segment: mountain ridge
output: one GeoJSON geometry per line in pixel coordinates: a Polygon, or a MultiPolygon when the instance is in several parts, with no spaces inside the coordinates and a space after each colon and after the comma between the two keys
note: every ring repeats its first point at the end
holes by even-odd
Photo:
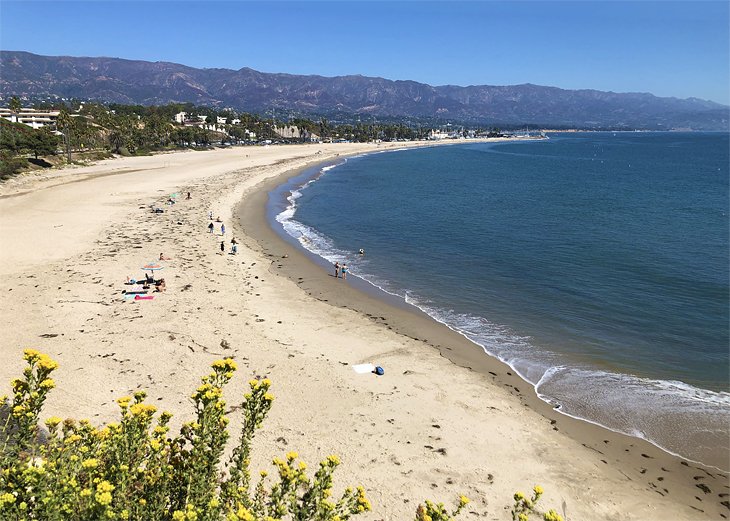
{"type": "Polygon", "coordinates": [[[175,102],[185,102],[260,113],[271,109],[295,112],[310,116],[343,116],[348,115],[385,118],[437,119],[484,125],[542,124],[547,126],[593,128],[614,128],[727,130],[730,119],[730,107],[698,98],[657,97],[649,93],[620,93],[590,89],[573,90],[527,83],[516,85],[449,85],[433,86],[411,80],[397,80],[359,75],[327,76],[261,72],[245,66],[237,70],[222,68],[197,68],[166,61],[148,61],[106,57],[44,56],[22,51],[1,51],[0,56],[0,96],[18,95],[38,98],[46,96],[87,99],[128,104],[159,105],[175,102]]]}

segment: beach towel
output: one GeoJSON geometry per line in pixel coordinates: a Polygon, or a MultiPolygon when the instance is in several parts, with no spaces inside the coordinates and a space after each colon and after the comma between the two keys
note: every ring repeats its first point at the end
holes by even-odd
{"type": "Polygon", "coordinates": [[[135,295],[134,300],[150,300],[154,299],[154,296],[150,295],[135,295]]]}
{"type": "Polygon", "coordinates": [[[374,369],[375,371],[375,366],[374,364],[366,363],[367,364],[363,364],[353,365],[352,368],[357,374],[361,374],[372,373],[374,369]]]}

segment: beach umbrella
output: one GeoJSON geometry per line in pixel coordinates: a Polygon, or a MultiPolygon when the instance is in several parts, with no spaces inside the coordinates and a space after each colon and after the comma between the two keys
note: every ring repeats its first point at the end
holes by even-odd
{"type": "Polygon", "coordinates": [[[149,270],[153,276],[155,272],[153,271],[165,269],[159,263],[155,262],[152,262],[148,263],[141,268],[144,270],[149,270]]]}

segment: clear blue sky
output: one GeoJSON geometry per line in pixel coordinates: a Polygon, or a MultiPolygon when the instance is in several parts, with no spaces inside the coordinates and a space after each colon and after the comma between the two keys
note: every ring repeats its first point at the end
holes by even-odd
{"type": "Polygon", "coordinates": [[[435,85],[506,84],[532,83],[572,89],[585,88],[623,92],[651,92],[660,96],[697,97],[728,104],[730,100],[730,28],[729,2],[574,1],[570,2],[426,1],[245,2],[144,1],[134,2],[89,1],[85,2],[14,2],[2,0],[0,4],[0,49],[23,50],[46,55],[104,56],[180,63],[196,67],[251,68],[266,72],[333,75],[358,74],[396,79],[410,79],[435,85]]]}

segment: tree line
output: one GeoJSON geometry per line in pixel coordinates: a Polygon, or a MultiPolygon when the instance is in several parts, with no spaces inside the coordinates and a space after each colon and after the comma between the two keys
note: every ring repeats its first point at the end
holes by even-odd
{"type": "MultiPolygon", "coordinates": [[[[76,154],[94,151],[126,155],[141,155],[156,151],[184,148],[205,148],[213,145],[252,144],[263,141],[282,142],[298,142],[316,136],[321,140],[343,140],[357,142],[425,139],[432,128],[404,122],[333,122],[324,117],[317,119],[294,117],[277,120],[274,112],[268,118],[261,115],[197,106],[191,103],[173,103],[161,106],[126,105],[114,103],[106,104],[90,102],[73,101],[53,104],[37,103],[33,108],[44,110],[61,110],[55,127],[35,129],[0,118],[0,179],[27,166],[28,161],[39,156],[60,155],[70,163],[76,154]],[[275,128],[296,126],[300,130],[298,139],[283,139],[276,133],[275,128]],[[184,125],[174,122],[175,115],[184,111],[195,124],[184,125]]],[[[8,104],[12,114],[21,110],[19,98],[13,97],[8,104]]]]}

